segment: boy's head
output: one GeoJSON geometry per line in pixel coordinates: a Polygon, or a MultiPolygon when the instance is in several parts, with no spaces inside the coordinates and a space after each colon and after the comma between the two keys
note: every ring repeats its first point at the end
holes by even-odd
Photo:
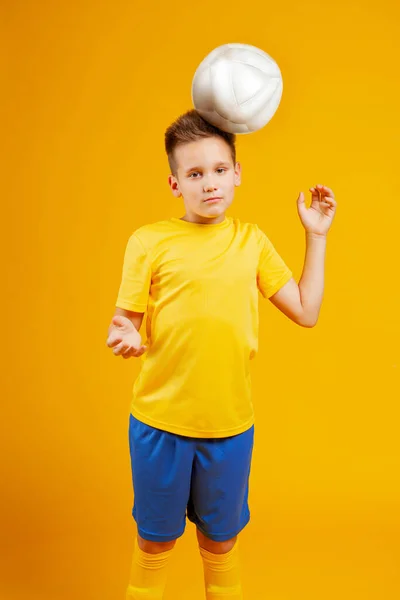
{"type": "Polygon", "coordinates": [[[225,212],[232,202],[234,194],[234,187],[241,184],[241,166],[236,161],[235,134],[225,132],[215,127],[203,119],[194,108],[181,116],[165,131],[165,147],[171,172],[168,181],[174,196],[183,198],[186,210],[185,220],[200,223],[217,223],[223,221],[225,217],[225,212]],[[217,197],[221,199],[213,203],[206,203],[206,199],[217,197]]]}

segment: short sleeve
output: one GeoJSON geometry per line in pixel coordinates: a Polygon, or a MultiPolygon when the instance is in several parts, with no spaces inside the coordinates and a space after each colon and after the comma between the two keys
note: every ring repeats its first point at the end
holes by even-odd
{"type": "Polygon", "coordinates": [[[286,264],[264,232],[257,227],[260,252],[257,276],[257,287],[265,298],[269,298],[288,282],[292,277],[292,272],[286,264]]]}
{"type": "Polygon", "coordinates": [[[151,281],[151,262],[149,258],[148,253],[139,239],[134,232],[131,236],[128,241],[125,252],[122,273],[122,277],[117,299],[115,306],[135,312],[146,312],[151,281]]]}

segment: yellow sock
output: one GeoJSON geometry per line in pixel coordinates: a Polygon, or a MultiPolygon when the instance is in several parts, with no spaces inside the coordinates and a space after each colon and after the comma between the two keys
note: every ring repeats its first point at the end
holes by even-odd
{"type": "Polygon", "coordinates": [[[238,546],[238,540],[235,544],[228,553],[222,554],[214,554],[200,547],[200,553],[203,559],[204,577],[206,592],[206,600],[243,600],[240,576],[240,570],[238,546]]]}
{"type": "Polygon", "coordinates": [[[138,544],[137,538],[135,538],[135,543],[129,584],[126,591],[126,600],[162,600],[167,578],[167,572],[168,562],[173,549],[168,550],[164,552],[156,554],[147,553],[141,550],[138,544]]]}

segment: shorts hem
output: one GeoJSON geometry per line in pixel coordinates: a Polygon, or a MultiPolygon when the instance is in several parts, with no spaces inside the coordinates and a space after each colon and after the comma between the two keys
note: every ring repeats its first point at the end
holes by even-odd
{"type": "Polygon", "coordinates": [[[184,530],[177,534],[153,534],[146,531],[138,527],[138,532],[141,537],[142,538],[148,541],[159,542],[167,542],[174,541],[183,536],[184,530]]]}
{"type": "Polygon", "coordinates": [[[207,531],[201,526],[199,524],[195,517],[191,517],[190,518],[188,514],[188,519],[195,525],[200,532],[208,538],[212,540],[212,541],[221,542],[227,541],[237,536],[246,526],[250,520],[250,512],[249,512],[243,522],[239,526],[238,528],[230,532],[226,533],[214,533],[207,531]]]}
{"type": "Polygon", "coordinates": [[[185,530],[185,527],[179,532],[175,534],[151,533],[145,530],[138,525],[136,520],[134,516],[133,517],[137,525],[137,529],[140,537],[148,541],[159,542],[168,542],[173,541],[177,539],[182,536],[185,530]]]}

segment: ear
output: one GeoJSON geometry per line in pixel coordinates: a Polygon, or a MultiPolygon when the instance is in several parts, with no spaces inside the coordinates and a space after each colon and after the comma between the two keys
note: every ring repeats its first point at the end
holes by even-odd
{"type": "Polygon", "coordinates": [[[172,175],[169,175],[168,180],[169,185],[174,196],[178,198],[182,196],[182,194],[179,187],[179,183],[177,179],[172,175]]]}
{"type": "Polygon", "coordinates": [[[241,183],[241,165],[238,161],[235,166],[235,171],[234,182],[235,186],[239,186],[241,183]]]}

